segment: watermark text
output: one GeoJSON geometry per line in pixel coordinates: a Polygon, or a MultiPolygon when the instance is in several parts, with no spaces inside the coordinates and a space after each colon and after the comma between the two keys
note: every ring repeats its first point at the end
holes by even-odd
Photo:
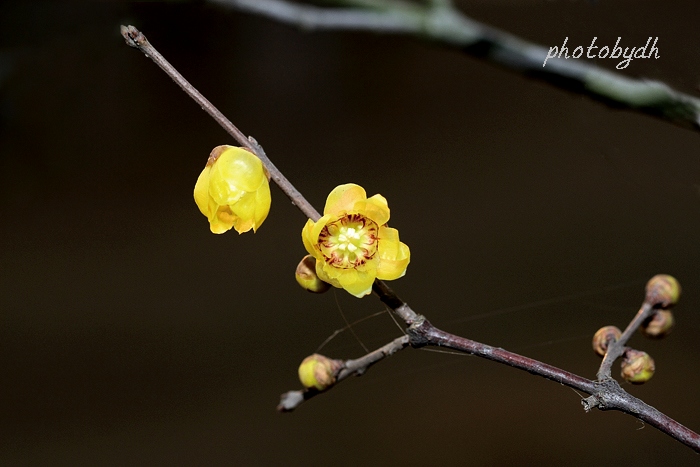
{"type": "Polygon", "coordinates": [[[610,58],[614,59],[623,58],[615,67],[620,70],[626,68],[634,58],[660,58],[659,54],[659,50],[656,46],[659,37],[649,37],[646,43],[643,47],[622,48],[619,44],[622,37],[618,37],[614,47],[611,48],[606,45],[601,47],[595,45],[597,39],[596,35],[588,47],[579,46],[573,49],[571,56],[567,47],[568,37],[565,38],[561,47],[550,47],[543,64],[543,68],[550,58],[581,58],[586,50],[585,54],[587,58],[610,58]]]}

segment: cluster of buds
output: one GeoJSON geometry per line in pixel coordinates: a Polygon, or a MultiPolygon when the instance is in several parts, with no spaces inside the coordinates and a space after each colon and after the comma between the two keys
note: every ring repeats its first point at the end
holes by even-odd
{"type": "MultiPolygon", "coordinates": [[[[676,304],[679,298],[681,289],[677,280],[670,275],[658,275],[650,279],[646,286],[645,304],[652,307],[652,314],[641,323],[640,331],[645,337],[661,339],[670,333],[674,325],[674,318],[670,308],[676,304]]],[[[653,375],[655,371],[655,363],[651,356],[645,352],[629,348],[626,348],[622,356],[621,371],[621,377],[632,384],[642,384],[648,381],[653,375]]],[[[605,356],[610,346],[621,338],[622,334],[616,326],[605,326],[595,333],[592,344],[595,353],[602,357],[605,356]]]]}

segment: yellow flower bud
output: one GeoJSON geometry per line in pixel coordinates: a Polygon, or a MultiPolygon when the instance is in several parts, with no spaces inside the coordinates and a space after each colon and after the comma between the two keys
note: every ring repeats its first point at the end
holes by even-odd
{"type": "Polygon", "coordinates": [[[300,262],[296,268],[295,277],[300,286],[310,292],[317,293],[323,293],[330,289],[330,284],[321,280],[316,273],[316,266],[315,268],[316,260],[310,255],[306,255],[300,262]]]}
{"type": "Polygon", "coordinates": [[[618,340],[621,336],[621,330],[615,326],[606,326],[599,329],[594,335],[592,343],[593,349],[595,353],[602,357],[606,354],[609,345],[618,340]]]}
{"type": "Polygon", "coordinates": [[[239,234],[252,229],[256,231],[266,218],[269,212],[271,201],[268,176],[260,159],[252,153],[244,148],[229,146],[218,146],[212,150],[207,163],[196,183],[194,191],[194,199],[201,212],[207,217],[212,232],[219,234],[234,228],[239,234]]]}
{"type": "Polygon", "coordinates": [[[665,309],[670,308],[677,303],[681,292],[681,288],[677,280],[669,275],[661,274],[655,276],[649,280],[646,286],[646,296],[645,300],[657,308],[661,308],[665,309]]]}
{"type": "Polygon", "coordinates": [[[309,388],[315,388],[321,391],[335,384],[337,372],[342,368],[342,362],[338,360],[334,360],[319,354],[312,354],[304,359],[298,369],[299,378],[304,387],[309,388]]]}
{"type": "Polygon", "coordinates": [[[624,354],[621,365],[621,376],[627,381],[634,384],[642,384],[648,381],[653,375],[655,371],[655,364],[653,359],[645,352],[632,349],[628,349],[624,354]]]}
{"type": "Polygon", "coordinates": [[[662,310],[656,310],[653,315],[644,322],[640,328],[640,332],[647,337],[654,338],[662,338],[669,334],[674,326],[675,322],[672,312],[669,310],[662,310]]]}
{"type": "Polygon", "coordinates": [[[368,198],[364,189],[356,184],[347,184],[336,187],[328,196],[323,215],[317,222],[309,220],[302,231],[302,239],[307,252],[316,259],[316,273],[320,279],[346,291],[359,298],[371,293],[373,283],[375,279],[392,280],[403,276],[410,261],[410,251],[407,245],[399,241],[398,231],[387,226],[390,213],[386,199],[378,194],[368,198]]]}

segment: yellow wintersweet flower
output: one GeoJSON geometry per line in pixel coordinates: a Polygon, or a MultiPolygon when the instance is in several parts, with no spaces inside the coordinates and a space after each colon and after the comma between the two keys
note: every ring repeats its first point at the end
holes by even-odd
{"type": "Polygon", "coordinates": [[[390,213],[386,199],[378,194],[368,199],[363,188],[354,184],[345,184],[335,188],[328,196],[323,216],[317,221],[308,220],[302,231],[302,239],[305,247],[309,254],[316,258],[316,271],[319,278],[359,298],[371,293],[372,285],[375,279],[391,280],[403,277],[410,260],[410,251],[407,245],[399,241],[398,231],[385,225],[389,219],[390,213]]]}
{"type": "Polygon", "coordinates": [[[234,228],[239,234],[252,229],[256,231],[267,217],[271,203],[271,199],[268,176],[260,159],[249,151],[243,148],[223,145],[213,149],[206,164],[195,185],[194,196],[196,204],[209,221],[211,232],[219,234],[234,228]]]}

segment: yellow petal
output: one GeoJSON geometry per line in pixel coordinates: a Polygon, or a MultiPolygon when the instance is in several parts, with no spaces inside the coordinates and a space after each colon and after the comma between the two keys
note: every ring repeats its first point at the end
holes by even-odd
{"type": "Polygon", "coordinates": [[[397,255],[393,258],[381,258],[377,270],[377,278],[384,280],[392,280],[397,279],[405,275],[407,267],[410,262],[410,251],[408,246],[400,242],[397,255]]]}
{"type": "Polygon", "coordinates": [[[328,196],[324,210],[324,215],[335,214],[339,213],[342,211],[348,211],[352,210],[356,202],[362,200],[366,199],[366,192],[361,186],[354,184],[344,184],[336,187],[328,196]]]}
{"type": "Polygon", "coordinates": [[[354,269],[344,269],[342,270],[338,269],[339,272],[341,272],[338,276],[338,282],[344,287],[354,284],[357,280],[358,276],[358,272],[354,269]]]}
{"type": "Polygon", "coordinates": [[[380,260],[379,255],[375,254],[372,258],[368,259],[364,264],[356,266],[356,269],[361,272],[372,270],[376,270],[379,264],[380,260]]]}
{"type": "Polygon", "coordinates": [[[347,269],[339,268],[327,264],[325,260],[317,261],[317,264],[322,264],[321,268],[325,276],[329,278],[332,281],[338,281],[340,277],[348,271],[355,271],[351,269],[347,269]]]}
{"type": "Polygon", "coordinates": [[[265,176],[262,183],[256,192],[256,207],[254,219],[254,231],[256,231],[262,224],[269,214],[271,203],[271,196],[269,182],[265,176]]]}
{"type": "Polygon", "coordinates": [[[232,228],[234,224],[236,218],[231,212],[228,206],[220,206],[215,212],[214,216],[210,220],[210,229],[213,233],[218,234],[224,233],[232,228]]]}
{"type": "Polygon", "coordinates": [[[224,179],[229,181],[238,189],[248,192],[254,192],[258,188],[265,177],[261,160],[256,156],[243,148],[230,146],[219,157],[213,166],[215,171],[224,179]]]}
{"type": "Polygon", "coordinates": [[[410,261],[410,250],[407,245],[399,241],[399,237],[398,230],[384,226],[379,228],[379,238],[378,247],[379,263],[377,271],[377,278],[384,280],[393,280],[403,276],[410,261]]]}
{"type": "Polygon", "coordinates": [[[332,215],[325,215],[316,221],[309,233],[309,240],[312,245],[318,244],[318,239],[320,234],[324,228],[328,223],[334,219],[332,215]]]}
{"type": "Polygon", "coordinates": [[[316,260],[316,272],[318,277],[325,282],[329,283],[335,287],[340,288],[342,287],[336,278],[331,278],[325,271],[330,267],[322,260],[316,260]]]}
{"type": "Polygon", "coordinates": [[[231,205],[236,203],[247,193],[254,193],[266,178],[264,174],[262,163],[258,157],[241,148],[230,146],[223,150],[211,167],[211,173],[209,183],[209,193],[219,205],[231,205]]]}
{"type": "Polygon", "coordinates": [[[315,225],[315,223],[310,219],[308,219],[307,222],[302,230],[302,240],[305,248],[308,253],[318,259],[319,251],[314,247],[318,239],[316,236],[316,242],[311,239],[311,233],[315,225]]]}
{"type": "MultiPolygon", "coordinates": [[[[211,223],[217,216],[221,208],[229,208],[226,206],[221,206],[216,203],[211,196],[209,196],[208,211],[209,211],[208,220],[211,223]]],[[[230,213],[230,209],[226,212],[230,213]]]]}
{"type": "Polygon", "coordinates": [[[350,269],[344,274],[339,277],[338,280],[343,289],[356,297],[360,298],[371,293],[373,284],[375,277],[375,272],[374,270],[362,272],[350,269]]]}
{"type": "Polygon", "coordinates": [[[386,199],[382,195],[377,194],[366,200],[360,200],[356,202],[352,210],[360,213],[377,223],[380,227],[388,222],[390,215],[390,211],[388,207],[386,199]]]}
{"type": "Polygon", "coordinates": [[[253,219],[244,219],[237,217],[234,222],[233,228],[240,234],[250,231],[253,227],[253,219]]]}
{"type": "MultiPolygon", "coordinates": [[[[246,231],[253,227],[253,221],[256,207],[255,202],[255,193],[248,193],[237,202],[231,205],[230,206],[232,213],[241,220],[238,224],[246,231]],[[246,227],[242,227],[245,223],[246,227]]],[[[237,226],[236,230],[241,233],[237,226]]]]}
{"type": "Polygon", "coordinates": [[[379,241],[378,246],[379,253],[381,258],[395,259],[395,257],[398,252],[400,240],[399,239],[399,233],[397,229],[392,228],[385,226],[380,226],[378,236],[379,241]]]}
{"type": "Polygon", "coordinates": [[[232,205],[239,201],[246,193],[245,191],[239,188],[230,180],[228,180],[221,175],[220,171],[216,171],[216,166],[213,167],[209,183],[209,193],[213,200],[219,205],[232,205]]]}
{"type": "Polygon", "coordinates": [[[194,190],[194,199],[200,211],[208,218],[210,218],[212,214],[209,205],[210,198],[209,193],[209,189],[210,167],[205,167],[198,178],[194,190]]]}

